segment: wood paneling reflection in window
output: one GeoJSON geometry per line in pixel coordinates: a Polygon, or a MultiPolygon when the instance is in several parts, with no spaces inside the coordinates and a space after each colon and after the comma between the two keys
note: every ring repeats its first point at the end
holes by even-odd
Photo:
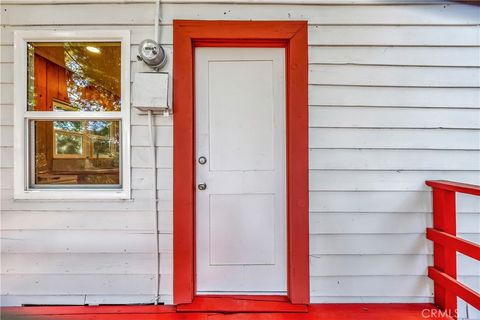
{"type": "Polygon", "coordinates": [[[32,122],[33,131],[31,137],[35,142],[35,184],[85,184],[116,185],[120,184],[119,169],[119,143],[120,121],[49,121],[37,120],[32,122]]]}
{"type": "Polygon", "coordinates": [[[28,43],[28,111],[121,111],[120,89],[121,57],[120,43],[116,42],[106,43],[28,43]]]}

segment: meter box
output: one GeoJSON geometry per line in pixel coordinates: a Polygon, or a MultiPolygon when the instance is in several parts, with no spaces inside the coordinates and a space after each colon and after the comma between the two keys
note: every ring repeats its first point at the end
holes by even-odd
{"type": "Polygon", "coordinates": [[[168,110],[168,89],[169,77],[168,73],[154,72],[140,72],[135,74],[134,79],[132,93],[132,99],[133,107],[143,111],[149,111],[149,110],[161,112],[168,110]]]}

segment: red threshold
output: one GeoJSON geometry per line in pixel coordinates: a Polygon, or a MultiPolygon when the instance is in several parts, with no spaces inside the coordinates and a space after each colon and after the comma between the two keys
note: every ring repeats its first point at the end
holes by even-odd
{"type": "Polygon", "coordinates": [[[452,319],[431,304],[314,304],[306,307],[307,312],[270,312],[254,313],[250,312],[228,313],[202,312],[178,312],[176,306],[65,306],[43,307],[6,307],[1,309],[1,319],[39,320],[43,319],[56,320],[165,320],[243,320],[251,319],[260,320],[369,320],[425,320],[452,319]]]}
{"type": "Polygon", "coordinates": [[[297,313],[308,312],[308,307],[304,304],[292,304],[286,296],[254,296],[256,295],[216,296],[210,295],[208,296],[196,296],[193,302],[188,304],[181,304],[177,306],[177,312],[201,312],[210,311],[222,313],[256,312],[266,312],[297,313]]]}

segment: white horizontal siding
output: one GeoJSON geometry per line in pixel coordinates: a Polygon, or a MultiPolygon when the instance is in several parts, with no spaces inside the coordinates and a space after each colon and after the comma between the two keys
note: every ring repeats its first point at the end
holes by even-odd
{"type": "Polygon", "coordinates": [[[322,127],[373,128],[392,128],[425,129],[441,128],[452,129],[476,129],[480,128],[480,109],[460,109],[438,108],[411,108],[365,107],[351,107],[347,106],[339,107],[334,107],[325,106],[321,107],[310,107],[309,112],[309,124],[311,128],[322,127]]]}
{"type": "MultiPolygon", "coordinates": [[[[4,168],[9,168],[13,167],[13,148],[11,147],[0,147],[0,171],[4,168]]],[[[1,172],[2,176],[3,176],[3,171],[1,172]]],[[[7,185],[10,187],[11,187],[11,185],[7,185]]]]}
{"type": "Polygon", "coordinates": [[[333,65],[317,64],[310,66],[309,78],[310,84],[327,85],[373,86],[408,87],[471,87],[476,88],[480,87],[480,81],[477,68],[447,67],[390,66],[350,65],[333,65]]]}
{"type": "Polygon", "coordinates": [[[458,149],[463,150],[480,150],[480,132],[476,130],[440,129],[390,129],[350,128],[311,128],[309,131],[309,147],[313,149],[328,148],[345,148],[352,149],[356,148],[381,149],[427,149],[454,150],[458,149]]]}
{"type": "MultiPolygon", "coordinates": [[[[5,253],[1,255],[3,260],[1,268],[2,273],[9,274],[101,274],[105,273],[112,274],[149,274],[154,263],[154,254],[101,253],[74,253],[67,255],[55,253],[5,253]]],[[[406,254],[366,255],[349,255],[336,254],[332,255],[312,255],[311,264],[311,276],[354,276],[359,275],[363,276],[388,275],[424,275],[426,268],[433,263],[431,256],[415,254],[410,255],[406,254]]],[[[463,266],[459,271],[459,275],[473,276],[478,274],[478,265],[471,259],[459,254],[458,258],[463,266]]],[[[173,274],[172,267],[172,254],[165,253],[160,256],[160,266],[162,274],[173,274]]]]}
{"type": "Polygon", "coordinates": [[[442,180],[463,181],[466,183],[477,184],[480,179],[480,174],[476,171],[402,171],[380,170],[311,170],[309,182],[310,184],[310,190],[315,191],[409,191],[431,190],[423,181],[430,180],[442,180]]]}
{"type": "MultiPolygon", "coordinates": [[[[63,211],[4,211],[1,218],[2,230],[106,230],[126,230],[148,230],[154,223],[154,218],[151,211],[131,211],[126,212],[112,211],[72,211],[67,214],[63,211]]],[[[168,234],[173,232],[172,219],[172,213],[168,211],[158,213],[159,223],[159,232],[168,234]]]]}
{"type": "MultiPolygon", "coordinates": [[[[131,163],[132,167],[137,168],[148,168],[151,166],[150,161],[149,147],[132,147],[131,152],[131,163]]],[[[158,147],[156,150],[156,167],[164,169],[166,168],[173,169],[173,147],[158,147]]]]}
{"type": "MultiPolygon", "coordinates": [[[[149,274],[154,267],[155,255],[151,253],[140,253],[136,254],[132,253],[74,253],[66,255],[61,253],[2,253],[2,259],[1,272],[7,274],[101,274],[105,273],[112,274],[149,274]]],[[[160,269],[162,274],[173,274],[172,269],[172,253],[162,253],[160,257],[160,269]]]]}
{"type": "Polygon", "coordinates": [[[336,296],[340,297],[345,296],[380,297],[413,297],[423,297],[433,295],[433,287],[430,281],[423,276],[377,276],[372,277],[368,276],[344,277],[340,276],[328,277],[312,277],[311,283],[315,289],[312,290],[312,297],[323,296],[336,296]]]}
{"type": "MultiPolygon", "coordinates": [[[[310,262],[311,276],[379,276],[390,276],[394,275],[411,276],[421,276],[425,274],[428,267],[433,264],[432,256],[416,254],[411,255],[407,254],[400,254],[394,255],[390,254],[384,255],[346,255],[337,254],[333,255],[313,255],[310,262]]],[[[466,259],[463,255],[458,255],[459,262],[463,267],[459,272],[459,276],[477,276],[480,269],[473,261],[466,259]]]]}
{"type": "MultiPolygon", "coordinates": [[[[229,3],[184,3],[168,0],[162,6],[162,40],[168,55],[172,56],[172,20],[182,19],[309,20],[310,201],[311,302],[427,302],[432,300],[432,286],[425,274],[431,262],[432,245],[425,239],[424,228],[431,225],[431,194],[423,181],[427,179],[447,179],[480,184],[480,73],[479,7],[437,1],[427,4],[411,1],[361,1],[360,5],[338,5],[341,1],[310,1],[312,5],[229,3]]],[[[125,1],[112,3],[63,1],[39,5],[17,0],[2,6],[0,48],[0,180],[2,207],[2,281],[2,305],[29,303],[57,304],[140,303],[152,302],[154,286],[154,236],[151,230],[151,182],[146,117],[132,109],[132,177],[133,197],[131,201],[82,202],[12,201],[13,161],[13,31],[19,29],[129,29],[132,35],[131,58],[132,81],[136,72],[147,69],[135,60],[138,45],[144,38],[153,37],[154,2],[125,1]]],[[[156,116],[155,121],[160,229],[161,302],[172,303],[172,214],[173,122],[171,117],[156,116]]],[[[464,238],[478,241],[480,200],[461,195],[458,199],[458,230],[464,238]]],[[[474,284],[480,271],[476,263],[459,255],[459,273],[462,280],[474,284]]],[[[171,71],[171,58],[165,69],[171,71]]]]}
{"type": "MultiPolygon", "coordinates": [[[[426,68],[430,66],[463,67],[478,67],[480,64],[478,50],[476,47],[402,47],[396,46],[372,47],[344,46],[340,47],[310,46],[309,51],[309,59],[310,63],[338,64],[357,65],[417,66],[426,68]]],[[[409,79],[410,81],[415,79],[409,79]]]]}
{"type": "MultiPolygon", "coordinates": [[[[2,252],[9,253],[88,253],[92,252],[101,253],[154,253],[155,243],[154,231],[144,230],[35,230],[5,230],[1,232],[3,237],[1,245],[2,252]]],[[[159,252],[164,253],[172,253],[172,234],[167,234],[159,233],[159,252]]]]}
{"type": "MultiPolygon", "coordinates": [[[[1,296],[0,300],[3,306],[35,305],[92,305],[111,304],[115,305],[122,304],[152,304],[154,299],[151,294],[129,295],[119,293],[121,294],[110,294],[106,295],[92,294],[79,294],[39,295],[5,295],[1,296]]],[[[173,304],[173,299],[170,293],[168,294],[160,294],[159,299],[166,304],[173,304]]]]}
{"type": "MultiPolygon", "coordinates": [[[[36,274],[23,274],[19,275],[9,274],[2,275],[2,294],[9,295],[13,293],[22,295],[65,295],[91,294],[100,295],[140,295],[145,293],[154,291],[155,281],[155,277],[149,274],[121,275],[102,274],[96,275],[91,274],[73,275],[66,275],[58,274],[54,275],[36,274]]],[[[161,294],[168,294],[172,287],[172,275],[164,275],[160,277],[161,287],[161,294]]]]}
{"type": "MultiPolygon", "coordinates": [[[[400,191],[396,192],[376,191],[310,191],[310,211],[313,212],[431,212],[431,207],[432,201],[430,192],[418,191],[400,191]]],[[[478,212],[480,207],[480,200],[478,197],[458,195],[457,212],[478,212]]]]}
{"type": "MultiPolygon", "coordinates": [[[[422,25],[478,25],[478,18],[477,11],[466,5],[456,5],[441,3],[430,5],[400,6],[331,6],[325,5],[320,7],[293,5],[277,6],[257,6],[222,3],[221,5],[211,4],[202,4],[201,1],[193,6],[189,1],[184,4],[171,4],[167,3],[162,5],[162,22],[171,23],[173,19],[217,19],[288,20],[307,20],[312,24],[357,24],[403,25],[407,24],[422,25]]],[[[8,25],[54,25],[65,24],[70,25],[103,24],[107,25],[118,24],[151,24],[154,10],[154,2],[119,5],[115,5],[116,14],[112,14],[112,4],[92,4],[82,5],[76,4],[47,6],[43,5],[31,5],[25,6],[5,5],[6,15],[2,23],[8,25]],[[87,14],[95,11],[95,15],[87,14]],[[64,15],[68,12],[69,16],[64,15]]]]}
{"type": "MultiPolygon", "coordinates": [[[[479,171],[480,153],[475,150],[419,150],[397,149],[312,149],[310,152],[310,169],[325,170],[337,169],[350,170],[393,170],[397,171],[410,170],[458,170],[479,171]]],[[[472,175],[476,176],[478,174],[473,171],[472,175]]]]}
{"type": "MultiPolygon", "coordinates": [[[[152,225],[154,217],[147,211],[130,212],[106,211],[90,211],[86,214],[82,211],[72,211],[67,214],[63,211],[3,211],[2,216],[2,230],[7,231],[30,230],[75,230],[124,231],[146,230],[152,225]]],[[[310,234],[341,234],[410,233],[422,233],[427,226],[431,225],[431,216],[427,213],[365,213],[361,214],[349,212],[339,212],[312,213],[310,219],[310,234]]],[[[458,232],[476,232],[476,227],[480,222],[480,214],[474,213],[459,213],[458,218],[458,232]]],[[[172,212],[159,212],[160,233],[172,234],[172,212]]]]}
{"type": "Polygon", "coordinates": [[[476,88],[438,88],[400,87],[396,88],[392,87],[370,87],[348,86],[332,86],[310,85],[309,100],[310,105],[329,106],[360,106],[383,107],[425,107],[448,108],[477,108],[480,104],[480,97],[476,88]]]}
{"type": "MultiPolygon", "coordinates": [[[[314,255],[321,255],[325,254],[330,255],[334,254],[357,255],[399,254],[432,254],[432,246],[430,242],[426,240],[424,234],[420,233],[416,234],[346,234],[310,235],[310,252],[314,255]]],[[[460,237],[470,241],[478,242],[480,238],[478,233],[472,234],[459,234],[460,237]]]]}
{"type": "MultiPolygon", "coordinates": [[[[329,234],[412,234],[423,233],[427,227],[432,225],[431,215],[426,213],[365,213],[361,214],[348,212],[348,213],[337,212],[333,213],[312,213],[310,216],[310,234],[314,235],[329,234]]],[[[477,232],[477,227],[480,223],[480,214],[458,214],[457,233],[477,232]]]]}

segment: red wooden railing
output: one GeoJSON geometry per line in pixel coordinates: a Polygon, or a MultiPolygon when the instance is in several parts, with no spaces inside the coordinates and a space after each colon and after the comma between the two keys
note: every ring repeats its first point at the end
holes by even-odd
{"type": "Polygon", "coordinates": [[[475,259],[480,260],[480,245],[461,239],[456,236],[456,192],[461,193],[480,196],[480,186],[453,182],[449,181],[426,181],[426,184],[433,189],[433,228],[427,228],[427,239],[434,241],[434,266],[428,268],[428,275],[434,282],[434,300],[436,305],[455,318],[457,313],[457,297],[459,297],[476,308],[480,310],[480,294],[457,281],[457,277],[456,256],[457,252],[461,253],[475,259]]]}

